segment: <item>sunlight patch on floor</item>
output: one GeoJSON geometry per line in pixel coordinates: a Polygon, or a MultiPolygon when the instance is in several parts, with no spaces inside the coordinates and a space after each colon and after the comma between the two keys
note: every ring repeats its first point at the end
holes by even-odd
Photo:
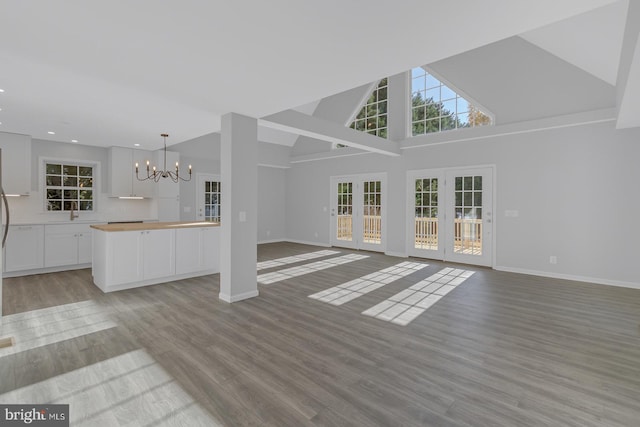
{"type": "Polygon", "coordinates": [[[316,299],[334,305],[341,305],[377,289],[428,266],[427,264],[412,262],[403,262],[389,267],[322,291],[308,296],[309,298],[316,299]]]}
{"type": "Polygon", "coordinates": [[[342,256],[289,268],[273,272],[258,275],[257,281],[262,284],[269,284],[296,277],[312,273],[334,267],[340,265],[345,264],[364,259],[369,258],[369,255],[351,254],[342,256]]]}
{"type": "Polygon", "coordinates": [[[0,401],[6,404],[69,404],[70,426],[120,426],[124,425],[155,426],[222,426],[220,422],[212,418],[210,414],[201,408],[159,364],[143,350],[137,350],[100,362],[18,389],[0,395],[0,401]]]}
{"type": "Polygon", "coordinates": [[[312,259],[338,254],[340,253],[339,251],[329,250],[323,250],[291,256],[264,261],[262,261],[257,263],[257,270],[272,268],[312,259]]]}
{"type": "Polygon", "coordinates": [[[445,268],[437,273],[419,282],[363,312],[362,314],[404,326],[408,324],[420,315],[445,295],[454,289],[475,273],[467,270],[449,268],[445,268]]]}
{"type": "Polygon", "coordinates": [[[68,304],[4,316],[0,324],[0,337],[12,336],[16,342],[13,346],[0,349],[0,358],[13,354],[107,329],[116,327],[115,323],[108,318],[107,309],[97,304],[93,301],[84,301],[68,304]]]}

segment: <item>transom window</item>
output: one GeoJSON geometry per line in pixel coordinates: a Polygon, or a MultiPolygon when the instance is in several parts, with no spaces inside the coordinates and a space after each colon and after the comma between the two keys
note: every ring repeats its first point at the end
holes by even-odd
{"type": "Polygon", "coordinates": [[[384,78],[379,83],[372,93],[351,124],[350,128],[361,131],[387,139],[387,107],[388,79],[384,78]]]}
{"type": "Polygon", "coordinates": [[[411,123],[413,136],[429,133],[462,128],[486,125],[492,123],[491,118],[421,67],[411,70],[411,123]]]}
{"type": "Polygon", "coordinates": [[[221,216],[220,208],[221,208],[220,201],[221,203],[221,183],[218,181],[205,181],[205,201],[204,208],[205,206],[204,219],[205,221],[214,222],[220,222],[221,216]]]}
{"type": "Polygon", "coordinates": [[[46,207],[47,211],[69,211],[73,210],[84,211],[94,211],[94,169],[92,165],[68,163],[45,162],[45,187],[46,207]]]}

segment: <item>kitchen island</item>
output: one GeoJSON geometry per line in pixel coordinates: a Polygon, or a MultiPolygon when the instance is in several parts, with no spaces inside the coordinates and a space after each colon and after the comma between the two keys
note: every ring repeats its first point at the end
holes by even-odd
{"type": "Polygon", "coordinates": [[[167,282],[210,274],[219,273],[220,244],[219,223],[209,222],[157,222],[147,223],[91,224],[93,251],[92,268],[93,282],[104,292],[108,292],[167,282]]]}

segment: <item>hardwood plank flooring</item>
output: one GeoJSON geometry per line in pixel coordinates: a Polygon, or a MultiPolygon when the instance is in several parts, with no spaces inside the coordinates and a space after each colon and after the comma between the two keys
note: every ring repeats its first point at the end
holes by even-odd
{"type": "MultiPolygon", "coordinates": [[[[371,307],[451,265],[431,260],[411,259],[428,266],[337,307],[307,296],[407,260],[367,252],[368,258],[259,287],[260,297],[229,305],[219,300],[219,275],[214,275],[103,295],[92,283],[90,269],[4,279],[4,317],[0,337],[7,331],[16,336],[16,349],[0,349],[0,403],[71,403],[72,425],[98,425],[350,426],[627,426],[638,425],[640,414],[640,290],[636,290],[507,273],[471,266],[461,267],[476,272],[405,327],[360,314],[371,307]]],[[[324,248],[290,243],[273,243],[258,247],[259,262],[317,251],[324,248]]],[[[260,275],[355,252],[336,248],[338,253],[260,271],[260,275]]]]}

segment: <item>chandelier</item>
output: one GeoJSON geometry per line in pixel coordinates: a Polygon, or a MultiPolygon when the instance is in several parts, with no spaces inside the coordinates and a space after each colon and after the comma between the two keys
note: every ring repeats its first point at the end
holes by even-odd
{"type": "Polygon", "coordinates": [[[136,178],[140,181],[152,180],[158,182],[162,178],[171,178],[172,181],[176,183],[180,181],[190,181],[192,176],[192,166],[189,164],[189,177],[186,179],[179,175],[179,164],[177,161],[175,167],[175,172],[167,170],[167,157],[166,138],[170,135],[166,134],[161,134],[164,142],[164,169],[159,171],[158,171],[154,165],[150,170],[150,162],[146,160],[146,168],[147,176],[142,178],[139,175],[139,164],[135,163],[136,178]]]}

